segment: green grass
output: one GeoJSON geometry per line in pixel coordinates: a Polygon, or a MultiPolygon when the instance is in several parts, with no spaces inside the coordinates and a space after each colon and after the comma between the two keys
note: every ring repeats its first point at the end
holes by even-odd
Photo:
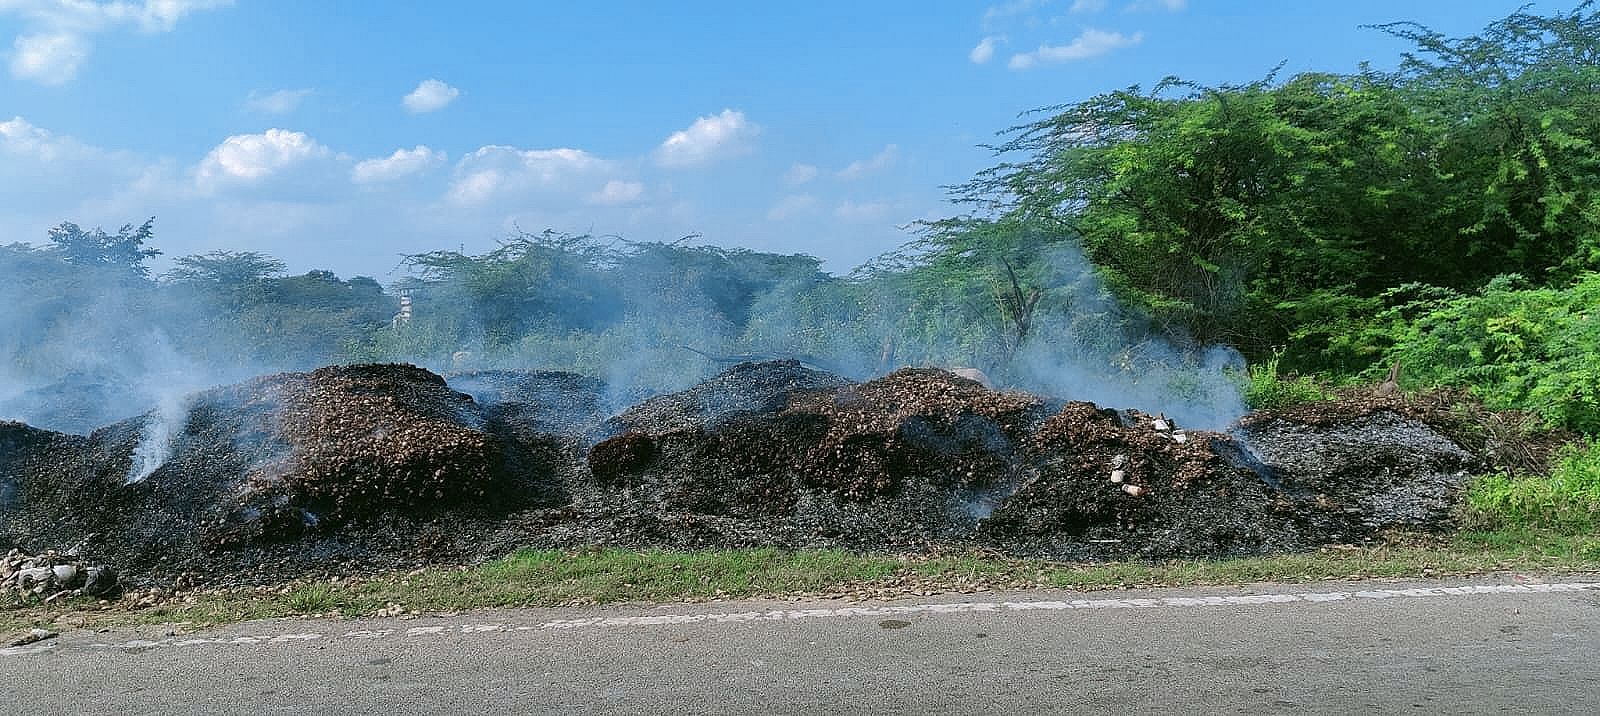
{"type": "Polygon", "coordinates": [[[1308,403],[1332,400],[1335,394],[1311,376],[1284,376],[1279,373],[1279,357],[1275,356],[1262,364],[1250,366],[1244,380],[1244,395],[1246,403],[1252,410],[1277,409],[1308,403]]]}
{"type": "Polygon", "coordinates": [[[1594,531],[1600,524],[1600,442],[1568,446],[1560,453],[1549,476],[1489,475],[1476,480],[1465,495],[1465,511],[1468,524],[1501,529],[1558,529],[1568,531],[1594,531]]]}
{"type": "Polygon", "coordinates": [[[333,607],[335,603],[335,594],[331,585],[325,583],[302,584],[285,595],[285,602],[288,607],[299,613],[318,613],[333,607]]]}
{"type": "Polygon", "coordinates": [[[15,604],[0,610],[0,632],[59,623],[92,627],[142,623],[210,624],[309,615],[355,617],[405,613],[452,613],[475,609],[796,596],[862,598],[1044,587],[1086,590],[1132,587],[1446,576],[1506,571],[1560,573],[1600,571],[1600,535],[1523,527],[1465,532],[1452,537],[1401,537],[1381,546],[1327,549],[1311,553],[1228,559],[1080,564],[1002,558],[979,553],[926,556],[862,555],[841,551],[756,549],[688,552],[594,549],[571,551],[527,550],[472,568],[437,568],[337,582],[304,582],[273,588],[187,595],[182,599],[141,610],[118,604],[102,606],[88,600],[49,605],[15,604]]]}

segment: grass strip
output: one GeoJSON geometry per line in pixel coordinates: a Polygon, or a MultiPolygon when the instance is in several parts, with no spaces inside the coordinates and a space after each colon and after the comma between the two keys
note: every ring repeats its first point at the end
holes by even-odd
{"type": "Polygon", "coordinates": [[[1600,571],[1600,535],[1521,527],[1460,533],[1447,537],[1400,537],[1378,546],[1327,548],[1317,552],[1241,558],[1076,564],[969,554],[918,556],[866,555],[834,550],[749,549],[682,552],[655,550],[588,549],[573,551],[527,550],[472,568],[426,568],[409,573],[173,595],[155,606],[134,609],[131,598],[105,605],[86,599],[47,605],[14,602],[0,606],[0,634],[30,627],[87,628],[180,622],[195,627],[257,619],[309,616],[360,617],[453,613],[476,609],[535,607],[634,602],[683,602],[764,597],[868,599],[1045,587],[1077,590],[1276,582],[1287,583],[1370,578],[1435,577],[1499,572],[1564,573],[1600,571]]]}

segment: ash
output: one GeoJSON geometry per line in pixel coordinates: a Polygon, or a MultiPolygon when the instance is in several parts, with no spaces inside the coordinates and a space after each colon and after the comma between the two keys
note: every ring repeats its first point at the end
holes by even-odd
{"type": "Polygon", "coordinates": [[[138,416],[77,435],[0,422],[0,546],[42,551],[72,544],[93,563],[114,565],[130,584],[263,584],[297,577],[480,562],[522,547],[839,547],[885,553],[974,547],[1008,554],[1080,560],[1264,554],[1376,539],[1388,529],[1443,529],[1465,479],[1485,464],[1415,405],[1371,400],[1327,404],[1313,412],[1255,413],[1227,433],[1186,430],[1158,416],[1005,391],[938,369],[906,369],[860,384],[786,360],[742,364],[683,392],[654,397],[608,416],[608,386],[595,378],[548,371],[487,371],[441,376],[410,365],[352,365],[268,376],[187,396],[187,418],[170,426],[165,461],[129,484],[145,425],[157,415],[138,416]]]}

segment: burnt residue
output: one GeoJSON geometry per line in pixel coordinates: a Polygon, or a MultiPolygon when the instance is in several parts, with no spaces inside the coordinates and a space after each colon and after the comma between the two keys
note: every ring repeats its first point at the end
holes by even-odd
{"type": "Polygon", "coordinates": [[[937,369],[906,369],[860,384],[787,360],[739,365],[687,391],[656,397],[608,418],[605,383],[567,372],[489,371],[444,377],[404,365],[347,366],[268,376],[191,395],[165,461],[142,482],[126,482],[144,418],[113,423],[83,436],[0,422],[0,542],[38,550],[76,545],[137,581],[265,582],[305,575],[479,560],[525,546],[734,547],[763,545],[905,551],[957,546],[1069,559],[1259,554],[1371,539],[1392,527],[1431,528],[1446,524],[1463,480],[1480,462],[1409,408],[1390,410],[1381,405],[1324,406],[1313,420],[1290,414],[1257,416],[1229,434],[1161,429],[1153,415],[997,390],[937,369]]]}

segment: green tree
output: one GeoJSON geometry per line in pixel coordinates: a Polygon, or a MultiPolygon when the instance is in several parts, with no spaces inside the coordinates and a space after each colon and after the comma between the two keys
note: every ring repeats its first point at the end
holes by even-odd
{"type": "Polygon", "coordinates": [[[121,227],[116,234],[107,234],[101,227],[86,231],[75,223],[65,222],[49,230],[48,239],[53,248],[60,253],[67,262],[77,266],[109,269],[132,277],[145,278],[150,274],[143,261],[159,255],[162,251],[144,246],[153,236],[153,216],[138,227],[128,224],[121,227]]]}
{"type": "Polygon", "coordinates": [[[508,346],[535,330],[595,330],[617,317],[619,308],[615,287],[605,281],[604,270],[614,258],[612,243],[589,235],[572,235],[549,231],[536,235],[519,232],[488,253],[477,257],[447,250],[407,256],[404,264],[422,280],[432,310],[450,312],[470,318],[472,322],[460,324],[463,331],[477,330],[477,336],[461,335],[461,341],[480,339],[489,345],[508,346]]]}
{"type": "Polygon", "coordinates": [[[1538,282],[1567,279],[1600,266],[1600,151],[1600,11],[1588,0],[1567,13],[1543,16],[1521,9],[1474,36],[1454,39],[1415,23],[1395,23],[1377,26],[1380,30],[1415,43],[1416,50],[1406,54],[1398,75],[1411,101],[1428,123],[1444,128],[1434,152],[1450,190],[1442,195],[1460,237],[1457,255],[1470,265],[1491,266],[1495,272],[1519,272],[1538,282]]]}
{"type": "Polygon", "coordinates": [[[280,275],[287,266],[281,261],[258,252],[217,250],[207,253],[176,258],[174,267],[163,275],[166,280],[205,299],[215,300],[235,310],[267,300],[270,280],[280,275]]]}
{"type": "Polygon", "coordinates": [[[1569,13],[1544,18],[1520,10],[1477,36],[1453,40],[1410,23],[1379,27],[1417,44],[1397,72],[1304,73],[1280,82],[1275,72],[1255,83],[1206,87],[1168,77],[1147,94],[1137,87],[1039,111],[1041,117],[1005,131],[995,150],[1001,162],[955,190],[954,197],[996,224],[1055,227],[1078,240],[1112,290],[1169,332],[1207,342],[1229,342],[1262,359],[1283,345],[1285,366],[1360,371],[1383,349],[1357,337],[1383,306],[1386,289],[1412,282],[1470,291],[1501,272],[1516,271],[1541,283],[1565,280],[1600,264],[1597,141],[1600,133],[1600,16],[1588,1],[1569,13]]]}

